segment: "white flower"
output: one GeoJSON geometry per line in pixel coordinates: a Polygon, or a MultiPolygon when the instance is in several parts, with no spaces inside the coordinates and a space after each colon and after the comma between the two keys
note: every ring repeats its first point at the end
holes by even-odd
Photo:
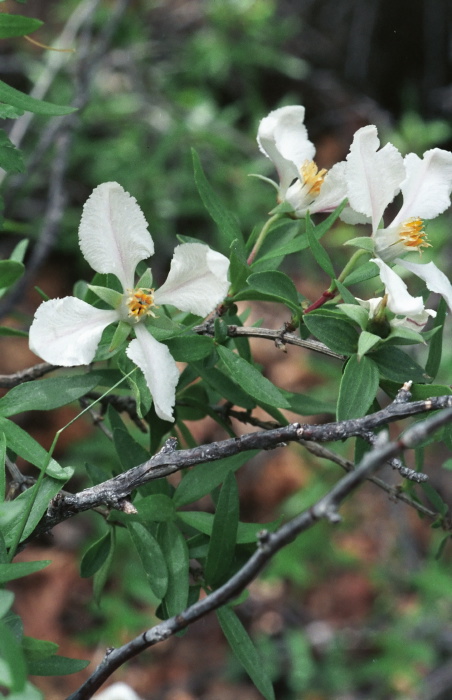
{"type": "MultiPolygon", "coordinates": [[[[379,258],[370,260],[379,266],[380,272],[380,277],[385,287],[386,307],[397,316],[389,322],[392,327],[403,327],[420,332],[430,317],[435,317],[437,313],[433,310],[425,308],[422,297],[414,297],[410,295],[404,282],[393,270],[379,258]]],[[[357,299],[360,305],[366,308],[369,312],[369,320],[372,320],[378,312],[383,298],[379,297],[368,300],[357,299]]]]}
{"type": "Polygon", "coordinates": [[[155,311],[161,304],[169,304],[202,317],[211,312],[227,293],[229,260],[200,242],[176,246],[167,280],[157,291],[135,287],[135,271],[137,264],[154,253],[154,245],[144,216],[136,200],[117,183],[111,182],[99,185],[85,203],[79,229],[79,243],[84,256],[94,270],[100,273],[112,273],[119,279],[123,290],[112,310],[98,309],[75,297],[68,297],[46,301],[37,309],[30,331],[30,349],[48,362],[62,366],[85,365],[92,361],[104,330],[111,322],[124,321],[131,325],[135,334],[126,351],[127,355],[143,372],[154,402],[156,413],[164,420],[173,421],[173,409],[175,402],[175,390],[179,376],[176,364],[167,347],[153,338],[142,321],[156,315],[155,311]]]}
{"type": "Polygon", "coordinates": [[[429,246],[424,229],[424,219],[435,218],[449,207],[452,188],[452,153],[437,148],[427,151],[422,159],[412,153],[403,158],[397,149],[389,143],[378,151],[380,144],[375,126],[370,125],[357,130],[347,159],[346,174],[349,203],[353,210],[367,217],[371,222],[376,256],[386,262],[395,261],[423,279],[429,290],[441,293],[452,310],[452,286],[443,273],[432,262],[425,265],[406,262],[399,257],[429,246]],[[391,223],[386,228],[378,228],[387,207],[400,190],[403,197],[402,207],[391,223]]]}
{"type": "Polygon", "coordinates": [[[141,698],[134,692],[130,686],[122,682],[118,682],[113,684],[106,689],[100,693],[95,695],[95,700],[141,700],[141,698]]]}
{"type": "Polygon", "coordinates": [[[279,175],[278,201],[290,203],[297,218],[302,218],[308,213],[327,212],[335,209],[346,198],[345,162],[337,163],[328,171],[324,169],[319,171],[313,160],[315,153],[315,146],[309,141],[304,123],[305,108],[301,106],[286,106],[273,111],[259,123],[257,139],[260,150],[274,163],[279,175]]]}

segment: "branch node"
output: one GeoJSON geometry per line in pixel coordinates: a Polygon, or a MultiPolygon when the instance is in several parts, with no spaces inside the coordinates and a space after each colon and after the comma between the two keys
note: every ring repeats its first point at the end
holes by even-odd
{"type": "Polygon", "coordinates": [[[405,382],[401,388],[398,392],[393,402],[397,404],[404,403],[411,401],[412,397],[410,390],[413,382],[410,380],[405,382]]]}
{"type": "Polygon", "coordinates": [[[138,512],[134,505],[133,506],[132,502],[127,499],[123,499],[118,502],[118,504],[117,509],[120,510],[126,514],[137,514],[138,512]]]}

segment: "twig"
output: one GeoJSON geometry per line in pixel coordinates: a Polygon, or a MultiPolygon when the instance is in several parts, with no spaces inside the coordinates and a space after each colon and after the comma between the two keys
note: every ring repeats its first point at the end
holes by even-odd
{"type": "Polygon", "coordinates": [[[399,454],[405,449],[413,447],[452,419],[452,408],[414,425],[405,432],[404,436],[389,444],[379,436],[379,442],[372,452],[367,453],[356,469],[345,476],[322,498],[314,505],[272,533],[264,530],[259,533],[257,549],[244,566],[222,586],[177,615],[170,618],[149,629],[118,649],[110,649],[101,663],[87,681],[74,693],[69,696],[66,700],[86,700],[123,664],[146,649],[168,638],[207,614],[217,609],[236,598],[262,570],[268,562],[276,553],[300,534],[324,519],[332,523],[340,521],[338,510],[343,500],[387,461],[399,454]]]}
{"type": "Polygon", "coordinates": [[[7,375],[0,375],[0,388],[11,388],[25,382],[39,378],[50,372],[58,368],[58,366],[47,363],[40,363],[32,367],[7,375]]]}
{"type": "Polygon", "coordinates": [[[400,419],[438,409],[447,409],[440,415],[451,416],[452,396],[448,395],[409,403],[392,403],[386,408],[362,418],[318,425],[303,425],[296,423],[271,430],[252,433],[188,449],[176,451],[174,437],[159,453],[143,463],[121,474],[72,496],[62,496],[58,494],[49,506],[48,512],[32,536],[49,530],[56,524],[81,512],[103,504],[113,508],[122,508],[123,499],[128,499],[133,490],[152,480],[162,478],[188,467],[217,460],[251,450],[273,449],[288,442],[297,442],[304,440],[315,442],[332,442],[361,435],[380,426],[400,419]]]}
{"type": "MultiPolygon", "coordinates": [[[[305,340],[293,334],[284,331],[261,328],[236,326],[237,325],[228,325],[227,329],[229,337],[255,337],[273,340],[277,346],[285,343],[313,350],[320,353],[342,360],[348,359],[343,355],[335,352],[319,341],[309,339],[305,340]]],[[[200,335],[214,335],[214,330],[211,323],[207,322],[192,329],[200,335]]]]}

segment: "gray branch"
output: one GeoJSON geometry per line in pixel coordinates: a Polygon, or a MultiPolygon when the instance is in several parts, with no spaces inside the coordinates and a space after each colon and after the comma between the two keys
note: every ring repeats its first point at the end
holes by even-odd
{"type": "Polygon", "coordinates": [[[394,458],[407,448],[412,448],[445,424],[452,420],[452,408],[410,427],[398,440],[388,443],[386,435],[380,436],[372,452],[367,453],[356,469],[345,476],[322,498],[318,502],[272,533],[264,530],[259,533],[257,549],[244,566],[222,586],[177,615],[166,620],[149,629],[118,649],[110,649],[101,663],[86,682],[74,693],[69,696],[66,700],[88,700],[93,694],[120,666],[146,649],[168,638],[207,614],[217,609],[236,598],[262,570],[271,558],[282,548],[323,519],[335,524],[341,519],[338,510],[343,500],[382,466],[387,461],[394,458]]]}

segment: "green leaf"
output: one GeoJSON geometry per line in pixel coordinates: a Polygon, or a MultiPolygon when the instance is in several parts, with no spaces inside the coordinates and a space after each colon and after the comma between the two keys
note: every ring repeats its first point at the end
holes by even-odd
{"type": "Polygon", "coordinates": [[[94,575],[93,586],[93,597],[95,602],[99,604],[102,592],[108,578],[111,568],[115,551],[116,539],[115,528],[110,529],[111,539],[111,546],[106,560],[94,575]]]}
{"type": "Polygon", "coordinates": [[[343,285],[348,286],[362,282],[375,277],[378,275],[378,267],[375,263],[368,261],[360,266],[354,270],[343,280],[343,285]]]}
{"type": "Polygon", "coordinates": [[[220,492],[213,523],[212,531],[205,568],[205,577],[209,586],[216,587],[222,583],[228,576],[234,557],[239,516],[239,500],[236,480],[233,472],[228,472],[220,492]]]}
{"type": "Polygon", "coordinates": [[[359,361],[357,355],[352,355],[346,365],[342,376],[339,394],[337,410],[337,421],[347,420],[364,416],[371,405],[377,393],[379,386],[379,374],[377,366],[368,356],[363,356],[359,361]]]}
{"type": "Polygon", "coordinates": [[[13,88],[0,80],[0,101],[17,108],[32,112],[38,114],[50,116],[61,116],[72,113],[77,110],[76,108],[59,106],[45,101],[33,98],[13,88]]]}
{"type": "Polygon", "coordinates": [[[377,345],[381,343],[382,339],[377,335],[370,333],[366,331],[362,331],[359,337],[358,346],[358,360],[371,351],[377,345]]]}
{"type": "Polygon", "coordinates": [[[5,500],[6,490],[6,473],[5,469],[6,455],[6,437],[4,433],[0,431],[0,503],[5,500]]]}
{"type": "Polygon", "coordinates": [[[215,346],[213,339],[207,336],[201,336],[194,334],[173,337],[165,341],[166,344],[171,354],[176,361],[188,362],[201,360],[211,354],[215,346]]]}
{"type": "Polygon", "coordinates": [[[3,104],[5,103],[0,103],[0,119],[14,119],[18,118],[24,114],[24,110],[16,108],[11,105],[3,104]]]}
{"type": "Polygon", "coordinates": [[[447,308],[446,302],[441,297],[437,310],[437,314],[432,327],[441,329],[433,336],[430,342],[429,351],[426,367],[426,373],[434,379],[438,372],[441,363],[443,339],[443,331],[447,308]]]}
{"type": "Polygon", "coordinates": [[[335,406],[333,402],[328,402],[320,400],[314,397],[283,391],[283,393],[289,404],[289,409],[300,415],[316,415],[324,413],[335,413],[335,406]]]}
{"type": "Polygon", "coordinates": [[[329,256],[314,234],[314,228],[309,214],[306,214],[306,232],[311,250],[314,257],[319,266],[325,271],[327,275],[333,279],[335,278],[335,274],[333,265],[329,256]]]}
{"type": "Polygon", "coordinates": [[[258,451],[250,451],[246,453],[242,453],[210,463],[202,464],[194,467],[186,473],[176,489],[173,499],[177,508],[195,502],[205,495],[209,493],[225,480],[228,473],[235,471],[258,453],[258,451]]]}
{"type": "MultiPolygon", "coordinates": [[[[17,497],[13,502],[15,507],[21,507],[21,511],[20,516],[15,518],[11,521],[3,524],[2,530],[8,545],[14,540],[17,529],[21,527],[21,515],[27,511],[30,501],[34,502],[24,530],[21,537],[21,542],[32,533],[46,511],[50,502],[59,492],[63,485],[60,479],[51,478],[47,475],[40,484],[35,484],[17,497]]],[[[66,480],[68,480],[74,471],[70,468],[67,468],[66,480]]]]}
{"type": "Polygon", "coordinates": [[[149,583],[151,590],[160,601],[165,595],[168,588],[169,577],[165,559],[159,544],[152,534],[139,522],[133,521],[129,521],[127,526],[131,539],[138,553],[149,583]]]}
{"type": "Polygon", "coordinates": [[[373,254],[375,246],[374,241],[371,237],[357,237],[344,242],[344,245],[356,247],[367,251],[373,254]]]}
{"type": "Polygon", "coordinates": [[[137,466],[145,462],[149,459],[150,455],[125,429],[113,429],[113,439],[116,451],[123,470],[127,470],[137,466]]]}
{"type": "MultiPolygon", "coordinates": [[[[256,543],[258,540],[258,533],[264,529],[274,532],[281,523],[281,518],[271,522],[263,523],[247,523],[239,522],[237,532],[236,544],[245,544],[256,543]]],[[[213,527],[214,517],[212,513],[197,511],[181,511],[177,514],[179,520],[196,530],[205,535],[211,536],[213,527]]]]}
{"type": "Polygon", "coordinates": [[[53,655],[57,652],[59,645],[50,641],[41,640],[32,637],[24,636],[22,640],[22,648],[27,661],[32,661],[48,657],[53,655]]]}
{"type": "Polygon", "coordinates": [[[172,499],[168,496],[164,494],[152,494],[135,500],[134,504],[138,511],[141,521],[145,523],[161,522],[169,520],[174,520],[175,516],[175,505],[172,499]]]}
{"type": "Polygon", "coordinates": [[[345,317],[343,321],[336,317],[327,315],[318,311],[303,315],[303,321],[306,326],[313,336],[322,342],[335,352],[347,355],[355,354],[357,350],[359,336],[357,330],[349,323],[345,317]]]}
{"type": "Polygon", "coordinates": [[[348,305],[352,305],[359,306],[359,302],[357,300],[345,286],[344,284],[337,279],[335,279],[334,282],[338,291],[340,294],[344,303],[348,305]]]}
{"type": "Polygon", "coordinates": [[[220,233],[224,251],[229,252],[230,245],[236,240],[243,242],[242,234],[238,224],[233,214],[226,209],[206,179],[198,154],[193,148],[192,153],[195,181],[199,193],[202,201],[206,209],[217,225],[220,233]]]}
{"type": "Polygon", "coordinates": [[[43,561],[24,562],[0,564],[0,584],[1,584],[27,576],[41,570],[49,565],[52,562],[49,560],[41,560],[43,561]]]}
{"type": "Polygon", "coordinates": [[[124,294],[115,290],[107,287],[96,285],[88,284],[87,288],[92,292],[99,298],[107,304],[114,309],[118,309],[121,304],[124,294]]]}
{"type": "Polygon", "coordinates": [[[230,249],[230,265],[229,272],[231,283],[231,295],[240,290],[245,284],[247,279],[250,274],[251,270],[247,262],[245,255],[243,251],[243,247],[238,240],[234,240],[231,244],[230,249]]]}
{"type": "Polygon", "coordinates": [[[242,624],[233,610],[228,607],[223,607],[216,611],[216,614],[223,632],[233,652],[238,660],[242,665],[256,687],[266,700],[275,700],[274,690],[271,681],[267,675],[263,661],[248,634],[242,624]]]}
{"type": "Polygon", "coordinates": [[[14,593],[10,591],[4,590],[0,590],[0,618],[3,618],[8,611],[11,607],[13,603],[14,599],[14,593]]]}
{"type": "MultiPolygon", "coordinates": [[[[15,337],[23,337],[28,338],[28,333],[15,328],[4,326],[0,326],[0,337],[14,336],[15,337]]],[[[3,290],[0,290],[0,297],[1,295],[1,291],[3,290]]]]}
{"type": "MultiPolygon", "coordinates": [[[[30,436],[27,432],[11,421],[0,416],[0,431],[4,431],[9,448],[40,469],[42,469],[48,458],[48,454],[45,449],[30,436]]],[[[53,459],[51,459],[46,472],[49,476],[66,481],[73,475],[73,469],[69,467],[63,468],[53,459]]]]}
{"type": "MultiPolygon", "coordinates": [[[[24,272],[25,268],[22,263],[10,260],[0,260],[0,288],[9,288],[13,284],[21,277],[24,272]]],[[[1,164],[0,162],[0,167],[4,167],[1,164]]]]}
{"type": "MultiPolygon", "coordinates": [[[[4,132],[0,130],[0,165],[6,172],[24,172],[25,166],[22,152],[13,144],[4,132]]],[[[0,18],[3,16],[0,12],[0,18]]],[[[0,284],[1,282],[1,276],[0,278],[0,284]]]]}
{"type": "Polygon", "coordinates": [[[408,354],[396,347],[388,346],[379,348],[374,352],[372,352],[371,357],[378,366],[380,373],[383,377],[397,382],[401,385],[410,380],[416,383],[428,383],[431,379],[419,364],[414,361],[408,354]]]}
{"type": "Polygon", "coordinates": [[[364,332],[368,324],[369,320],[369,312],[363,307],[359,305],[353,304],[345,303],[343,304],[339,304],[337,308],[339,309],[349,318],[355,323],[359,325],[364,332]]]}
{"type": "Polygon", "coordinates": [[[247,393],[258,401],[280,408],[288,408],[288,403],[282,393],[252,365],[224,346],[219,346],[217,348],[220,358],[233,380],[244,389],[247,393]]]}
{"type": "Polygon", "coordinates": [[[187,607],[189,587],[189,569],[188,548],[185,540],[182,534],[176,525],[172,522],[159,523],[157,537],[167,566],[168,574],[168,586],[163,602],[162,600],[163,609],[167,617],[171,617],[183,611],[187,607]]]}
{"type": "Polygon", "coordinates": [[[27,35],[33,32],[43,25],[43,22],[37,19],[32,18],[19,15],[15,15],[4,13],[0,13],[0,39],[2,39],[27,35]]]}
{"type": "Polygon", "coordinates": [[[12,697],[13,693],[21,692],[25,686],[27,670],[22,651],[15,636],[9,627],[4,623],[0,621],[0,685],[10,690],[12,694],[8,693],[7,697],[12,697]]]}
{"type": "Polygon", "coordinates": [[[75,659],[57,655],[54,655],[47,658],[27,662],[27,665],[29,674],[40,676],[58,676],[67,675],[79,672],[88,666],[91,662],[88,660],[75,659]]]}
{"type": "Polygon", "coordinates": [[[84,374],[50,378],[21,384],[11,389],[0,401],[0,416],[11,416],[25,411],[36,410],[51,410],[65,405],[77,400],[98,385],[99,377],[93,372],[84,374]]]}
{"type": "MultiPolygon", "coordinates": [[[[293,282],[285,273],[278,271],[265,271],[251,274],[248,279],[248,284],[251,288],[264,294],[266,299],[267,298],[284,303],[300,312],[300,304],[297,290],[293,282]]],[[[246,288],[241,295],[246,294],[246,288]]]]}
{"type": "Polygon", "coordinates": [[[82,578],[90,578],[98,571],[107,559],[112,545],[111,532],[109,531],[90,546],[83,555],[80,565],[80,574],[82,578]]]}

